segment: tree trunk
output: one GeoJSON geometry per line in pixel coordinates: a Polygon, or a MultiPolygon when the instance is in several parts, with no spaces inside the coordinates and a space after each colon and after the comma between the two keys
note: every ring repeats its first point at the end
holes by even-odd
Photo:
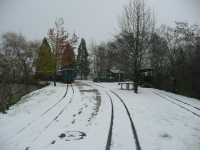
{"type": "Polygon", "coordinates": [[[54,86],[56,86],[56,72],[55,70],[54,77],[54,86]]]}
{"type": "Polygon", "coordinates": [[[83,74],[81,70],[81,80],[83,80],[83,74]]]}
{"type": "Polygon", "coordinates": [[[138,63],[138,58],[139,60],[138,56],[139,58],[138,54],[139,50],[139,46],[140,42],[139,41],[140,27],[139,28],[140,24],[140,13],[138,9],[137,14],[137,27],[136,36],[135,51],[134,70],[134,77],[135,75],[134,80],[134,92],[137,93],[138,93],[138,81],[139,83],[138,79],[139,81],[138,72],[139,71],[138,68],[139,70],[138,66],[139,68],[138,63]]]}
{"type": "Polygon", "coordinates": [[[138,73],[136,65],[135,68],[136,66],[134,73],[134,91],[137,95],[138,91],[138,73]]]}

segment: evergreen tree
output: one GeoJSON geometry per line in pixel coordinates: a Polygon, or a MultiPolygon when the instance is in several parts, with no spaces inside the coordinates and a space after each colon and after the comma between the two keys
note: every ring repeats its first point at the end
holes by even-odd
{"type": "Polygon", "coordinates": [[[87,79],[87,77],[90,71],[89,66],[88,54],[86,44],[86,42],[82,37],[81,42],[78,49],[77,64],[78,69],[81,79],[87,79]]]}
{"type": "Polygon", "coordinates": [[[44,38],[43,42],[39,50],[39,54],[38,57],[36,64],[36,71],[37,77],[48,78],[52,76],[55,71],[55,58],[52,52],[51,53],[51,49],[46,38],[44,38]]]}

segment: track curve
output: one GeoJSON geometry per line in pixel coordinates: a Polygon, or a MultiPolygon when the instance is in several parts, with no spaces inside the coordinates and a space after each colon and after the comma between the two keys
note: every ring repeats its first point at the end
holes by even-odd
{"type": "MultiPolygon", "coordinates": [[[[113,94],[112,95],[115,95],[119,101],[123,106],[125,109],[131,125],[132,132],[134,139],[135,145],[137,150],[141,150],[141,148],[137,132],[132,118],[128,108],[123,99],[115,92],[114,91],[107,88],[101,85],[99,85],[94,83],[92,84],[100,87],[106,89],[106,94],[108,95],[111,102],[112,108],[113,106],[112,102],[113,100],[112,98],[110,93],[109,95],[109,92],[113,94]]],[[[113,120],[110,125],[110,128],[108,137],[107,141],[106,150],[110,150],[110,146],[112,139],[112,128],[111,128],[113,125],[113,120]]],[[[110,115],[113,116],[113,115],[114,114],[110,115]]]]}
{"type": "MultiPolygon", "coordinates": [[[[185,102],[179,99],[174,97],[167,94],[165,94],[162,92],[161,91],[162,95],[163,95],[168,97],[174,100],[184,104],[185,105],[187,105],[199,111],[200,111],[200,108],[193,105],[185,102]]],[[[157,93],[157,92],[156,91],[156,93],[157,93]]]]}
{"type": "Polygon", "coordinates": [[[108,93],[107,91],[106,93],[110,100],[111,106],[111,118],[109,132],[106,146],[106,150],[110,150],[111,146],[112,137],[113,123],[114,113],[113,102],[111,97],[108,93]]]}
{"type": "Polygon", "coordinates": [[[154,94],[169,102],[175,105],[176,105],[181,108],[191,113],[195,116],[199,118],[200,118],[200,114],[198,114],[195,112],[191,110],[186,107],[175,102],[164,96],[163,95],[156,92],[152,91],[154,94]]]}
{"type": "Polygon", "coordinates": [[[128,109],[128,108],[123,100],[118,94],[111,90],[110,90],[117,98],[118,96],[118,98],[121,102],[126,110],[126,112],[129,118],[131,124],[132,130],[134,137],[137,150],[141,150],[141,147],[139,141],[138,135],[133,121],[130,113],[128,109]]]}

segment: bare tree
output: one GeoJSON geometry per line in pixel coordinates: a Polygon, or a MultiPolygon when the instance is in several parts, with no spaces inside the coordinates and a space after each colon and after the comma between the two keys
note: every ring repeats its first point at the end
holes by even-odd
{"type": "Polygon", "coordinates": [[[36,50],[37,49],[39,44],[35,42],[30,42],[25,39],[25,37],[20,34],[13,33],[11,32],[7,32],[9,33],[5,33],[2,37],[3,52],[2,52],[5,58],[9,60],[9,65],[11,66],[11,70],[10,74],[14,74],[12,76],[12,81],[18,81],[22,79],[24,84],[27,84],[29,81],[32,70],[32,68],[34,56],[37,53],[36,50]],[[17,76],[18,78],[18,79],[16,78],[17,76]]]}
{"type": "Polygon", "coordinates": [[[151,34],[153,32],[154,28],[154,19],[153,19],[151,11],[145,5],[144,1],[142,0],[131,0],[127,6],[125,6],[123,15],[120,21],[121,32],[121,36],[125,37],[127,41],[127,47],[129,54],[131,58],[131,64],[133,67],[133,74],[134,88],[134,92],[137,93],[138,91],[138,87],[140,79],[140,69],[142,64],[142,60],[145,53],[149,45],[151,34]]]}
{"type": "MultiPolygon", "coordinates": [[[[174,92],[177,92],[177,84],[180,72],[184,69],[186,61],[186,55],[189,48],[191,51],[194,44],[194,38],[195,38],[193,29],[192,25],[191,28],[188,23],[182,22],[175,22],[175,28],[167,27],[169,26],[162,25],[160,29],[160,35],[167,41],[168,51],[167,55],[169,63],[169,67],[168,65],[169,71],[170,79],[172,83],[172,89],[170,89],[174,92]]],[[[182,74],[184,74],[183,71],[182,74]]]]}
{"type": "Polygon", "coordinates": [[[73,46],[77,43],[78,38],[76,34],[74,32],[71,37],[67,31],[65,31],[63,26],[64,22],[63,18],[60,18],[55,21],[55,27],[50,29],[48,35],[52,48],[53,52],[54,55],[56,60],[55,61],[56,64],[55,65],[54,82],[54,86],[56,86],[56,71],[61,68],[62,56],[64,50],[64,46],[65,48],[66,44],[69,44],[73,46]]]}
{"type": "Polygon", "coordinates": [[[28,87],[32,82],[33,66],[34,59],[37,54],[37,49],[39,45],[39,43],[34,41],[27,41],[23,35],[11,32],[9,32],[2,35],[2,47],[0,51],[0,111],[2,110],[6,110],[9,105],[12,104],[12,100],[11,100],[14,95],[15,92],[18,92],[18,87],[12,85],[19,84],[23,84],[24,89],[19,92],[21,94],[29,90],[28,87]]]}
{"type": "Polygon", "coordinates": [[[155,86],[153,87],[159,88],[161,88],[166,85],[163,84],[165,84],[168,73],[167,67],[169,62],[168,59],[167,55],[168,51],[167,41],[164,38],[160,37],[158,33],[154,33],[152,36],[151,41],[149,52],[149,57],[151,65],[151,67],[153,70],[151,81],[151,83],[155,86]]]}

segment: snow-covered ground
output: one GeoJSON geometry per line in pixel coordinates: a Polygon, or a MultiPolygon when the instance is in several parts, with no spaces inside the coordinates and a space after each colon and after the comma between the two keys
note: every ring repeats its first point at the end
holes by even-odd
{"type": "Polygon", "coordinates": [[[134,94],[133,91],[120,90],[118,83],[94,83],[90,81],[78,81],[67,89],[65,84],[59,84],[55,87],[51,85],[39,90],[33,92],[23,97],[19,103],[10,108],[7,114],[0,114],[0,150],[55,150],[59,149],[82,150],[130,150],[170,150],[200,150],[200,101],[195,99],[189,98],[159,90],[147,88],[139,88],[139,94],[134,94]]]}

